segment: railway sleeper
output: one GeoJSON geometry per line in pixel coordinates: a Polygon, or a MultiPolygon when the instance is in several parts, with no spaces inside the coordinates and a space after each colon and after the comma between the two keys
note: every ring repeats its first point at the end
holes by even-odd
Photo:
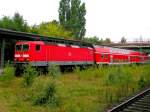
{"type": "Polygon", "coordinates": [[[150,103],[150,100],[143,99],[145,100],[139,100],[138,102],[146,103],[150,103]]]}
{"type": "Polygon", "coordinates": [[[150,103],[150,99],[144,98],[146,99],[144,99],[141,101],[139,102],[146,102],[150,103]]]}
{"type": "Polygon", "coordinates": [[[127,109],[122,110],[124,111],[118,111],[121,112],[140,112],[142,111],[136,110],[134,110],[130,111],[132,110],[125,108],[127,109]]]}
{"type": "Polygon", "coordinates": [[[133,107],[137,107],[142,108],[150,109],[150,106],[138,104],[132,104],[133,107]]]}
{"type": "Polygon", "coordinates": [[[150,107],[150,104],[144,103],[136,102],[133,104],[137,105],[148,106],[150,107]]]}
{"type": "Polygon", "coordinates": [[[133,107],[134,106],[129,106],[128,109],[132,111],[130,112],[135,111],[148,112],[150,112],[150,109],[140,108],[135,106],[133,107]]]}
{"type": "Polygon", "coordinates": [[[142,98],[143,99],[145,98],[148,99],[146,98],[150,99],[150,95],[147,95],[142,98]]]}
{"type": "Polygon", "coordinates": [[[146,99],[150,100],[150,96],[146,96],[143,98],[141,99],[146,99]]]}

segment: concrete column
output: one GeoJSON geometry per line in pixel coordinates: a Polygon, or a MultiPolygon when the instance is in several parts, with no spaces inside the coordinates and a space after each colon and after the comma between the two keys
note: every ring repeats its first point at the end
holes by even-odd
{"type": "Polygon", "coordinates": [[[2,39],[1,48],[1,55],[0,53],[1,57],[1,65],[0,63],[1,66],[0,67],[3,68],[4,66],[4,60],[5,48],[5,39],[2,39]]]}

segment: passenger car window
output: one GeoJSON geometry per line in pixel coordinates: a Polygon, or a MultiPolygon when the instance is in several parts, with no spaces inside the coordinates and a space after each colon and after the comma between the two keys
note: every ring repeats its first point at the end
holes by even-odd
{"type": "Polygon", "coordinates": [[[103,54],[101,54],[101,58],[104,59],[105,55],[103,54]]]}
{"type": "Polygon", "coordinates": [[[41,47],[40,49],[40,45],[36,45],[36,51],[40,51],[41,47]]]}
{"type": "Polygon", "coordinates": [[[105,58],[108,59],[108,54],[105,54],[105,58]]]}
{"type": "Polygon", "coordinates": [[[101,54],[101,58],[103,59],[107,59],[108,58],[108,54],[101,54]]]}

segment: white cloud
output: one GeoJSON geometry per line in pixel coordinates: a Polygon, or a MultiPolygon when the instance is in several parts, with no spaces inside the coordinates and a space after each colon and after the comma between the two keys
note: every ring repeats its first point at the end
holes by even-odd
{"type": "MultiPolygon", "coordinates": [[[[133,39],[138,38],[141,36],[146,39],[150,39],[150,13],[149,0],[93,0],[95,1],[89,0],[83,0],[86,2],[87,14],[86,16],[87,22],[86,26],[87,32],[86,36],[95,36],[95,35],[101,38],[105,38],[109,37],[110,38],[114,41],[119,41],[122,36],[124,36],[129,40],[135,40],[133,39]]],[[[23,15],[24,19],[30,24],[38,24],[43,21],[50,21],[54,19],[58,20],[58,13],[59,1],[61,0],[0,0],[0,16],[5,15],[13,16],[14,12],[18,12],[23,15]]]]}

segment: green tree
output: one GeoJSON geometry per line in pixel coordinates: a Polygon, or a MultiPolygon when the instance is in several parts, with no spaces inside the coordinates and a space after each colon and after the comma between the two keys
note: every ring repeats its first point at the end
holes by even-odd
{"type": "Polygon", "coordinates": [[[82,40],[84,36],[86,31],[85,27],[86,21],[85,17],[86,13],[85,3],[82,3],[82,5],[80,0],[62,0],[60,1],[59,14],[59,20],[61,25],[64,26],[65,29],[70,30],[73,34],[74,38],[78,40],[82,40]]]}
{"type": "MultiPolygon", "coordinates": [[[[20,13],[15,13],[13,17],[4,16],[4,17],[0,19],[0,28],[10,29],[11,30],[20,31],[27,32],[29,31],[29,27],[23,18],[24,17],[19,14],[20,13]]],[[[7,39],[6,41],[6,45],[5,50],[8,52],[5,52],[5,58],[6,60],[10,59],[13,60],[14,54],[14,50],[10,50],[10,48],[14,48],[14,46],[16,42],[16,40],[11,40],[7,39]]]]}
{"type": "Polygon", "coordinates": [[[59,6],[60,4],[59,9],[59,21],[61,25],[62,25],[67,29],[69,29],[69,25],[70,15],[70,0],[61,0],[59,6]]]}
{"type": "Polygon", "coordinates": [[[19,31],[28,32],[29,31],[29,27],[23,18],[24,17],[19,14],[20,13],[15,13],[13,17],[11,18],[7,16],[4,16],[0,21],[0,28],[4,28],[12,30],[19,31]]]}
{"type": "Polygon", "coordinates": [[[4,16],[0,21],[0,28],[12,29],[13,27],[13,22],[11,18],[6,16],[4,16]]]}
{"type": "Polygon", "coordinates": [[[106,38],[103,43],[106,44],[110,44],[111,42],[110,38],[106,38]]]}
{"type": "Polygon", "coordinates": [[[92,37],[89,37],[83,38],[83,41],[95,44],[102,44],[103,43],[103,39],[100,39],[96,36],[92,37]]]}
{"type": "Polygon", "coordinates": [[[30,32],[29,30],[30,33],[39,34],[38,31],[38,25],[34,24],[36,25],[34,25],[30,27],[30,32]]]}
{"type": "Polygon", "coordinates": [[[59,25],[57,21],[53,20],[55,21],[49,22],[44,22],[39,25],[35,25],[31,28],[31,32],[34,33],[47,36],[52,36],[60,38],[64,38],[68,39],[72,37],[72,33],[70,31],[66,31],[63,27],[64,26],[59,25]]]}
{"type": "Polygon", "coordinates": [[[127,43],[126,42],[126,41],[125,37],[122,37],[120,42],[123,44],[127,43]]]}
{"type": "Polygon", "coordinates": [[[29,25],[28,27],[27,22],[23,19],[23,15],[22,17],[19,13],[15,13],[13,18],[12,18],[14,25],[14,30],[26,32],[30,31],[29,30],[29,25]]]}

